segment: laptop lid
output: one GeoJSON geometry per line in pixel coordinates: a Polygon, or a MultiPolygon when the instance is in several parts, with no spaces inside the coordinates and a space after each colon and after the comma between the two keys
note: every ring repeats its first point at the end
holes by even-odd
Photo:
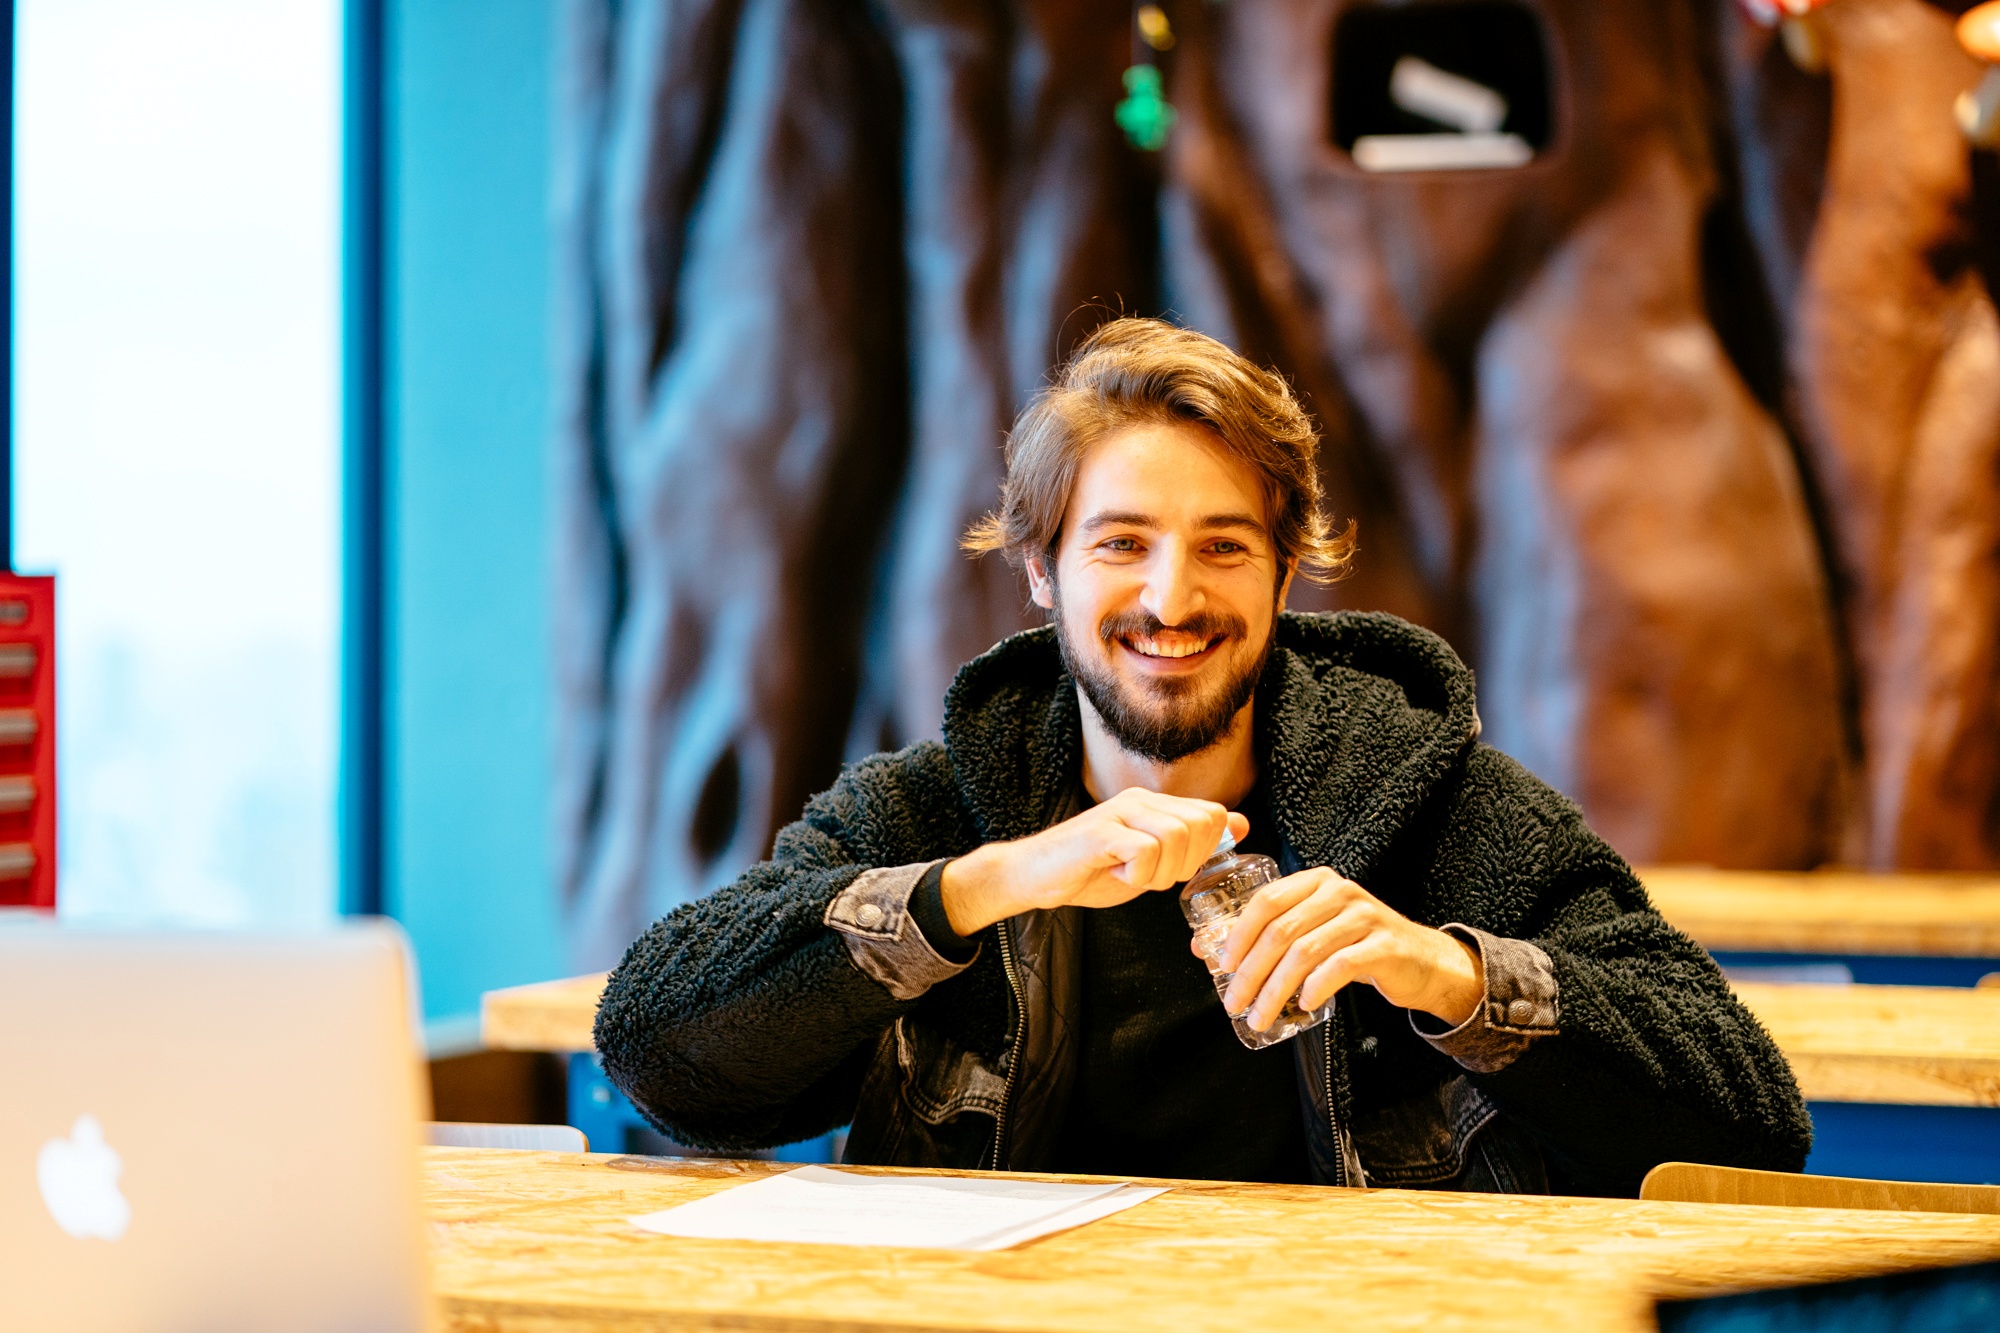
{"type": "Polygon", "coordinates": [[[427,1327],[427,1270],[419,1212],[417,1148],[427,1101],[411,1019],[403,937],[386,924],[283,937],[192,933],[131,933],[14,922],[0,925],[0,1247],[0,1329],[30,1333],[411,1333],[427,1327]]]}

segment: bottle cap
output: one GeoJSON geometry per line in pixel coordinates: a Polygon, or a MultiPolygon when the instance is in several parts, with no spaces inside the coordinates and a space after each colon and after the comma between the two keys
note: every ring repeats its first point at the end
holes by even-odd
{"type": "Polygon", "coordinates": [[[1211,854],[1211,858],[1215,856],[1225,855],[1233,851],[1237,845],[1236,837],[1226,827],[1215,849],[1211,854]]]}

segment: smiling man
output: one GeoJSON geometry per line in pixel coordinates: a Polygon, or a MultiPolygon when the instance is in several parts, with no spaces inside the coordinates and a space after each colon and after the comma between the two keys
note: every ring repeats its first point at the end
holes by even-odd
{"type": "Polygon", "coordinates": [[[945,738],[856,763],[778,837],[772,859],[649,929],[610,979],[595,1033],[609,1073],[659,1128],[689,1144],[736,1151],[805,1139],[852,1121],[846,1160],[886,1164],[1538,1192],[1634,1193],[1646,1169],[1667,1159],[1798,1170],[1811,1130],[1790,1069],[1704,953],[1655,914],[1633,875],[1566,800],[1478,739],[1471,673],[1439,638],[1388,615],[1284,613],[1294,579],[1336,577],[1353,552],[1323,514],[1312,425],[1283,382],[1208,338],[1155,321],[1126,318],[1097,331],[1015,424],[1001,510],[969,534],[967,547],[1016,560],[1052,625],[1008,639],[961,671],[947,699],[945,738]],[[1225,835],[1275,858],[1287,875],[1255,897],[1224,947],[1233,982],[1220,1004],[1173,893],[1225,835]],[[1291,998],[1309,1010],[1336,999],[1331,1020],[1291,1041],[1253,1052],[1237,1041],[1228,1013],[1262,1030],[1291,998]]]}

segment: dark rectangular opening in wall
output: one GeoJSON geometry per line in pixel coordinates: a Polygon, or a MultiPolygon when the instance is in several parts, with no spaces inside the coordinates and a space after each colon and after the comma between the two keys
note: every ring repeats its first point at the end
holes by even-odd
{"type": "Polygon", "coordinates": [[[1506,99],[1506,116],[1496,129],[1519,137],[1538,153],[1547,146],[1553,131],[1553,101],[1547,44],[1541,21],[1526,5],[1489,0],[1367,7],[1350,9],[1338,21],[1334,36],[1332,129],[1337,146],[1349,153],[1360,136],[1451,133],[1456,127],[1405,109],[1392,97],[1391,80],[1398,61],[1412,56],[1437,69],[1484,86],[1506,99]]]}

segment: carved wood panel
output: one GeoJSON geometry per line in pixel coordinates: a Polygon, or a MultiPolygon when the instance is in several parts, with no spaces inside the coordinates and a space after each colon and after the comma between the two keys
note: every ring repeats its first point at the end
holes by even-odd
{"type": "Polygon", "coordinates": [[[1068,346],[1113,313],[1162,313],[1209,331],[1290,375],[1323,425],[1322,470],[1337,512],[1362,524],[1356,577],[1294,604],[1386,608],[1439,629],[1478,670],[1486,736],[1565,790],[1628,857],[1745,867],[1994,865],[2000,596],[2000,325],[1980,267],[1996,250],[1993,165],[1975,159],[1951,122],[1951,97],[1977,76],[1938,9],[1913,0],[1833,0],[1822,12],[1826,68],[1806,73],[1730,0],[1183,0],[1163,7],[1174,40],[1152,52],[1127,4],[1052,0],[569,0],[557,210],[566,237],[560,286],[559,839],[576,963],[602,967],[649,918],[738,874],[845,758],[936,733],[944,689],[959,663],[1031,619],[1012,571],[957,554],[964,524],[994,503],[1005,426],[1068,346]],[[1396,172],[1356,165],[1412,123],[1390,69],[1411,53],[1486,83],[1506,97],[1511,167],[1396,172]],[[1113,119],[1127,65],[1157,63],[1177,118],[1160,153],[1132,146],[1113,119]]]}

